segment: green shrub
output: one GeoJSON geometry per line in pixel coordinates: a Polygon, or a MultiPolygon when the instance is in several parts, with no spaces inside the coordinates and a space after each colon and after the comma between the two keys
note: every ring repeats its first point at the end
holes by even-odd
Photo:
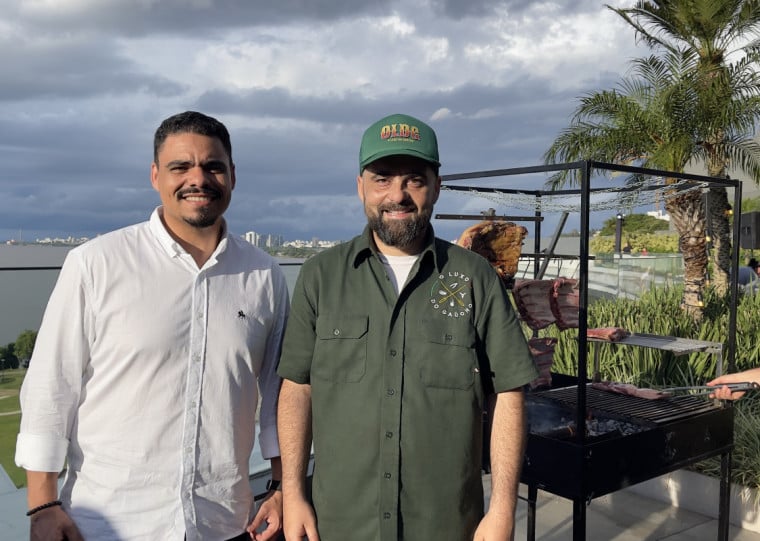
{"type": "MultiPolygon", "coordinates": [[[[625,246],[628,242],[631,246],[631,254],[640,254],[644,248],[651,254],[678,253],[678,234],[631,233],[630,234],[624,233],[621,239],[621,246],[625,246]]],[[[592,254],[615,253],[615,240],[614,236],[596,236],[589,241],[589,249],[592,254]]]]}

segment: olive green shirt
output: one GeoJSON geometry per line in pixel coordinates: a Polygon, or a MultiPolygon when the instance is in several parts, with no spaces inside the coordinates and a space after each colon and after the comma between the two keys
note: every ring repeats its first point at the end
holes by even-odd
{"type": "Polygon", "coordinates": [[[278,371],[282,377],[311,387],[315,461],[312,492],[321,541],[406,540],[470,540],[483,514],[482,459],[482,415],[487,394],[515,389],[534,379],[537,374],[505,288],[488,262],[481,256],[429,235],[429,241],[398,295],[378,256],[368,228],[363,235],[306,260],[293,292],[291,310],[278,371]]]}

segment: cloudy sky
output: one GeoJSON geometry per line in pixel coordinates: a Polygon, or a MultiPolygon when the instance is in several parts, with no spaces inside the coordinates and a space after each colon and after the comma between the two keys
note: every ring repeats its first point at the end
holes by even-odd
{"type": "MultiPolygon", "coordinates": [[[[427,121],[438,132],[443,174],[536,165],[558,132],[566,126],[581,94],[613,86],[627,70],[629,59],[647,54],[621,19],[597,0],[403,0],[3,0],[0,15],[0,239],[57,236],[92,236],[146,219],[159,200],[149,183],[153,132],[164,117],[191,108],[219,118],[231,131],[238,181],[227,217],[232,231],[282,234],[286,238],[348,239],[362,229],[365,219],[355,189],[359,138],[367,126],[384,115],[402,111],[427,121]]],[[[444,191],[437,212],[474,214],[491,206],[504,213],[515,212],[492,201],[444,191]]],[[[452,239],[463,226],[452,220],[436,220],[436,232],[452,239]]],[[[632,5],[632,1],[607,0],[611,6],[632,5]]]]}

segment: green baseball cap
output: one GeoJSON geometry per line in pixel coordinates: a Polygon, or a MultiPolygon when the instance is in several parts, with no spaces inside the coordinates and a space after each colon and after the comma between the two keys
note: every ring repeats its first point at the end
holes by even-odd
{"type": "Polygon", "coordinates": [[[440,166],[437,140],[434,130],[423,122],[413,117],[402,114],[394,114],[383,118],[374,123],[364,132],[361,143],[359,155],[360,173],[369,164],[381,158],[399,155],[416,157],[440,166]]]}

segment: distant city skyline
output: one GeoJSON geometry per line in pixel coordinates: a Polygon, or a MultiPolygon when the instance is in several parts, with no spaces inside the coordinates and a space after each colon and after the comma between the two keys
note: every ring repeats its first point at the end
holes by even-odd
{"type": "MultiPolygon", "coordinates": [[[[342,240],[327,240],[314,236],[307,239],[285,239],[283,235],[270,233],[260,234],[253,231],[248,231],[238,236],[255,246],[272,248],[280,246],[313,247],[328,247],[340,242],[342,240]]],[[[28,240],[12,238],[3,240],[2,243],[8,245],[20,244],[51,245],[66,245],[75,246],[97,237],[91,237],[83,236],[79,237],[67,236],[54,236],[52,237],[35,238],[34,240],[28,240]]]]}

